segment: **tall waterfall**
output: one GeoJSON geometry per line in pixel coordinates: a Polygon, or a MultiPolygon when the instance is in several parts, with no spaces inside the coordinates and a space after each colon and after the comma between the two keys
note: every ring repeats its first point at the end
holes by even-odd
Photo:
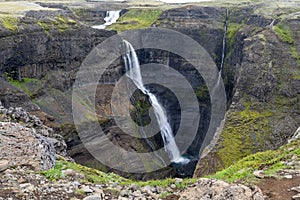
{"type": "Polygon", "coordinates": [[[224,30],[222,44],[222,51],[221,60],[220,69],[219,71],[217,83],[215,85],[212,91],[213,93],[217,87],[219,87],[222,77],[222,74],[224,66],[225,59],[226,45],[226,38],[228,26],[228,21],[229,11],[227,7],[226,12],[226,16],[224,24],[224,30]]]}
{"type": "Polygon", "coordinates": [[[228,26],[228,19],[229,11],[230,10],[226,9],[226,17],[224,25],[224,31],[222,45],[222,54],[221,61],[220,70],[221,74],[224,66],[225,57],[226,45],[226,38],[228,26]]]}
{"type": "Polygon", "coordinates": [[[143,83],[140,68],[139,61],[135,51],[133,47],[129,42],[124,40],[125,52],[123,56],[124,64],[125,62],[126,75],[131,79],[138,89],[140,89],[143,93],[149,97],[151,105],[152,105],[156,119],[160,128],[161,135],[163,140],[165,150],[168,154],[171,162],[176,163],[180,163],[184,164],[189,162],[189,159],[182,157],[174,139],[173,132],[169,123],[165,112],[162,106],[159,102],[155,95],[150,92],[150,91],[146,89],[143,83]]]}
{"type": "Polygon", "coordinates": [[[116,23],[120,16],[120,14],[121,10],[117,10],[119,11],[106,11],[106,17],[104,19],[105,23],[101,25],[93,26],[92,27],[96,29],[104,29],[108,26],[114,23],[116,23]]]}

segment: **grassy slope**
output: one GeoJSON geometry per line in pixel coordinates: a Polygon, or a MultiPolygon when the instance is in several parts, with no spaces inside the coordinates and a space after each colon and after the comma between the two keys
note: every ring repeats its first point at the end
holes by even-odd
{"type": "Polygon", "coordinates": [[[132,9],[131,9],[123,15],[122,15],[118,21],[118,23],[112,25],[107,28],[111,30],[116,30],[120,32],[127,30],[138,29],[150,27],[158,18],[162,12],[162,10],[160,9],[155,9],[153,8],[149,9],[143,8],[145,9],[136,8],[132,9]]]}
{"type": "Polygon", "coordinates": [[[231,182],[241,181],[247,183],[252,182],[256,179],[253,174],[254,170],[258,170],[263,169],[267,176],[271,176],[275,174],[279,171],[283,169],[287,169],[290,167],[286,165],[285,166],[284,162],[290,160],[293,156],[297,156],[297,160],[300,160],[300,140],[297,140],[280,148],[277,150],[271,150],[250,155],[235,163],[229,167],[223,170],[218,172],[214,175],[208,176],[210,178],[214,178],[224,180],[231,182]]]}
{"type": "MultiPolygon", "coordinates": [[[[212,175],[207,178],[213,178],[223,180],[231,183],[234,182],[252,183],[256,180],[253,174],[254,171],[260,169],[264,169],[266,176],[270,176],[275,174],[279,171],[283,169],[287,169],[290,167],[284,164],[285,162],[291,160],[295,155],[297,160],[300,160],[300,140],[295,141],[282,147],[277,150],[271,150],[264,152],[260,152],[246,157],[227,168],[212,175]]],[[[101,184],[108,184],[112,182],[117,182],[122,185],[126,185],[135,184],[141,187],[148,185],[153,186],[169,187],[171,184],[175,184],[176,180],[172,178],[169,178],[161,180],[139,181],[135,181],[127,179],[113,173],[106,173],[74,163],[75,162],[68,162],[61,157],[58,157],[57,162],[55,168],[47,171],[39,172],[52,181],[57,180],[62,178],[62,170],[67,169],[72,169],[80,173],[85,175],[85,179],[79,181],[82,182],[87,182],[101,184]]],[[[191,184],[195,183],[198,179],[184,179],[182,183],[177,183],[177,188],[183,188],[191,184]]]]}

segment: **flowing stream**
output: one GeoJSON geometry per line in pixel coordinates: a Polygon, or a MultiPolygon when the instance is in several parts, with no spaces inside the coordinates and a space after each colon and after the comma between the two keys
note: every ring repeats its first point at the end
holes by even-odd
{"type": "Polygon", "coordinates": [[[92,26],[93,28],[98,29],[104,29],[108,26],[114,23],[116,23],[120,16],[120,14],[121,10],[117,10],[119,11],[106,11],[106,17],[104,18],[105,22],[104,24],[100,25],[92,26]]]}
{"type": "Polygon", "coordinates": [[[159,102],[155,95],[150,92],[150,91],[146,89],[143,83],[140,68],[139,61],[135,51],[133,47],[129,42],[124,40],[125,52],[123,56],[124,64],[125,62],[126,75],[131,79],[138,89],[142,91],[142,92],[149,97],[151,105],[152,105],[156,119],[160,128],[161,135],[163,140],[165,150],[168,154],[171,162],[185,164],[189,162],[189,159],[182,157],[174,139],[173,131],[172,130],[167,118],[167,116],[162,106],[159,102]]]}

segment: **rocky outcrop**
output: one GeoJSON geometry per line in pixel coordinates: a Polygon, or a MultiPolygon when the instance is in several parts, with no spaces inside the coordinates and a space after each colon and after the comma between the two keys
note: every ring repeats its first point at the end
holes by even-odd
{"type": "MultiPolygon", "coordinates": [[[[228,38],[229,50],[225,67],[225,71],[234,77],[231,104],[226,114],[224,128],[215,146],[208,156],[202,157],[198,164],[194,176],[200,176],[211,173],[228,166],[245,156],[256,152],[271,149],[276,149],[286,143],[299,126],[300,120],[299,116],[300,110],[298,102],[300,95],[298,88],[300,87],[299,74],[299,33],[295,28],[300,26],[299,20],[290,20],[286,19],[272,27],[268,26],[260,27],[256,23],[249,25],[244,24],[237,28],[235,24],[229,24],[229,36],[234,34],[234,38],[228,38]],[[290,40],[289,42],[282,34],[283,31],[290,40]],[[230,33],[233,29],[237,29],[235,33],[230,33]],[[235,60],[239,54],[240,60],[235,60]]],[[[233,22],[237,19],[233,16],[233,22]]]]}
{"type": "Polygon", "coordinates": [[[55,163],[55,150],[52,142],[50,142],[47,138],[37,134],[35,129],[30,129],[23,126],[17,123],[5,122],[1,122],[0,125],[0,153],[0,161],[7,160],[8,162],[8,166],[27,166],[35,170],[47,170],[53,167],[55,163]]]}
{"type": "Polygon", "coordinates": [[[239,184],[229,184],[223,181],[218,180],[204,179],[200,179],[196,184],[186,189],[178,195],[180,196],[179,200],[198,200],[203,199],[226,200],[230,199],[233,200],[264,200],[264,197],[261,191],[258,187],[250,187],[252,188],[239,184]]]}
{"type": "MultiPolygon", "coordinates": [[[[24,137],[30,137],[31,132],[33,138],[36,137],[40,141],[41,145],[44,141],[48,145],[50,145],[50,150],[53,151],[51,148],[55,149],[53,154],[58,154],[62,156],[67,156],[66,148],[67,149],[66,143],[61,135],[55,133],[52,128],[46,126],[35,116],[28,113],[23,109],[19,107],[17,108],[11,108],[7,109],[0,105],[0,122],[6,123],[3,127],[3,134],[13,137],[6,140],[8,141],[14,137],[19,138],[19,140],[14,141],[17,149],[19,142],[21,146],[23,140],[27,141],[27,139],[21,139],[24,137]],[[23,137],[22,135],[18,136],[18,131],[24,131],[23,137]],[[11,129],[9,123],[14,123],[11,129]]],[[[6,144],[2,144],[4,149],[5,145],[6,144]]],[[[7,151],[13,153],[15,151],[7,151]]],[[[21,150],[26,152],[26,149],[21,150]]],[[[17,156],[20,156],[22,160],[21,154],[17,156]]],[[[30,155],[35,155],[33,154],[27,154],[30,155]]],[[[5,149],[8,150],[10,149],[5,149]]]]}

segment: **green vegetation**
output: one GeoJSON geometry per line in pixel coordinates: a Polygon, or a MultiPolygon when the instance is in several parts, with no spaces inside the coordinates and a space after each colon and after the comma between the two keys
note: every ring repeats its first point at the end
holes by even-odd
{"type": "Polygon", "coordinates": [[[75,27],[77,26],[77,22],[75,20],[68,18],[67,18],[63,16],[59,16],[49,21],[38,21],[37,24],[42,27],[45,33],[46,33],[48,37],[50,36],[50,32],[51,28],[56,28],[61,32],[63,32],[70,29],[71,26],[75,27]]]}
{"type": "Polygon", "coordinates": [[[16,31],[18,29],[18,25],[19,19],[16,17],[10,16],[6,15],[8,16],[2,16],[0,19],[0,21],[3,27],[10,30],[11,31],[16,31]]]}
{"type": "Polygon", "coordinates": [[[173,194],[169,192],[164,192],[160,194],[159,197],[161,199],[163,199],[167,197],[167,196],[173,194]]]}
{"type": "Polygon", "coordinates": [[[298,65],[300,65],[300,56],[298,51],[296,47],[291,45],[290,47],[291,51],[291,52],[293,56],[297,61],[298,65]]]}
{"type": "Polygon", "coordinates": [[[293,79],[298,80],[300,80],[300,73],[296,73],[296,71],[293,75],[293,79]]]}
{"type": "Polygon", "coordinates": [[[300,57],[299,53],[297,49],[294,45],[294,37],[293,39],[292,34],[289,28],[285,27],[282,25],[276,25],[275,27],[274,25],[274,30],[279,38],[284,42],[288,43],[290,46],[291,53],[294,59],[295,58],[296,60],[298,65],[300,65],[300,57]]]}
{"type": "Polygon", "coordinates": [[[243,26],[243,24],[230,23],[229,21],[227,31],[227,38],[228,42],[227,49],[228,47],[228,52],[226,56],[226,57],[230,57],[232,54],[234,49],[234,45],[236,40],[236,37],[238,32],[243,26]]]}
{"type": "Polygon", "coordinates": [[[135,9],[131,9],[123,15],[120,18],[118,22],[108,27],[108,29],[112,30],[116,30],[120,32],[127,30],[138,29],[150,27],[159,17],[161,15],[162,11],[161,9],[143,9],[133,8],[135,9]]]}
{"type": "Polygon", "coordinates": [[[20,80],[13,80],[12,78],[8,77],[7,78],[8,80],[11,84],[25,92],[28,96],[32,97],[34,94],[35,89],[41,84],[39,80],[38,79],[30,78],[23,78],[19,81],[20,80]]]}
{"type": "Polygon", "coordinates": [[[218,151],[218,155],[225,167],[229,167],[232,163],[236,162],[246,156],[263,149],[264,143],[268,138],[271,132],[269,121],[269,117],[273,117],[273,113],[269,111],[258,111],[251,108],[249,103],[245,102],[245,110],[241,111],[233,112],[232,111],[227,113],[227,120],[220,139],[220,145],[221,149],[218,151]]]}
{"type": "MultiPolygon", "coordinates": [[[[135,181],[124,178],[116,174],[112,173],[105,173],[98,170],[83,166],[76,163],[67,161],[58,155],[57,159],[56,164],[54,168],[47,171],[39,172],[43,175],[48,179],[52,181],[57,180],[62,178],[62,170],[68,169],[72,169],[79,173],[84,175],[85,179],[79,182],[88,182],[98,184],[102,183],[102,184],[106,183],[117,182],[122,185],[126,185],[135,184],[139,187],[148,186],[146,185],[153,186],[160,186],[164,188],[176,183],[176,179],[170,178],[165,179],[161,180],[151,180],[143,182],[144,181],[135,181]]],[[[176,184],[177,188],[183,188],[196,182],[197,179],[185,179],[181,182],[176,184]]]]}
{"type": "Polygon", "coordinates": [[[50,37],[50,33],[49,30],[50,32],[50,27],[48,23],[42,21],[38,21],[37,24],[42,27],[47,36],[50,37]]]}
{"type": "Polygon", "coordinates": [[[195,89],[195,93],[197,97],[202,98],[209,98],[209,92],[207,86],[208,85],[202,85],[202,86],[195,89]]]}
{"type": "Polygon", "coordinates": [[[231,183],[237,181],[242,181],[246,183],[255,181],[255,178],[253,174],[254,170],[264,169],[266,176],[271,176],[283,169],[289,168],[281,162],[290,159],[296,155],[299,161],[300,151],[300,139],[293,142],[276,150],[271,150],[250,155],[246,157],[227,168],[223,170],[218,172],[214,175],[208,176],[208,178],[214,178],[223,180],[227,181],[231,183]]]}
{"type": "Polygon", "coordinates": [[[62,178],[62,172],[63,164],[61,162],[57,162],[54,168],[47,171],[43,171],[39,173],[45,176],[45,177],[51,181],[52,181],[62,178]]]}
{"type": "Polygon", "coordinates": [[[284,27],[280,25],[276,25],[275,27],[274,25],[274,30],[279,38],[283,41],[289,43],[287,44],[292,44],[294,43],[294,39],[292,37],[289,29],[284,27]]]}

